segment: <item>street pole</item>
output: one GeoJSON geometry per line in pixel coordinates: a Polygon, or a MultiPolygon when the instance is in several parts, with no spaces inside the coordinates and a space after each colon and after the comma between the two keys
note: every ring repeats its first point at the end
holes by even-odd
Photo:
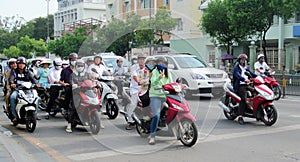
{"type": "MultiPolygon", "coordinates": [[[[152,13],[151,12],[152,0],[149,0],[149,4],[150,2],[149,7],[149,21],[150,31],[151,29],[151,15],[152,13]]],[[[151,55],[152,52],[152,40],[150,40],[150,44],[149,53],[150,57],[152,54],[151,55]]]]}
{"type": "Polygon", "coordinates": [[[49,21],[49,1],[51,0],[46,0],[47,2],[47,41],[46,39],[47,47],[47,57],[50,58],[49,46],[50,36],[49,21]]]}

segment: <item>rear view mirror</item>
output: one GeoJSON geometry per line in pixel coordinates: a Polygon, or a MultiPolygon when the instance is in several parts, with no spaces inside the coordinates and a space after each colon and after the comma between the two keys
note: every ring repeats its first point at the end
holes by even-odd
{"type": "Polygon", "coordinates": [[[170,69],[174,69],[175,68],[174,64],[168,64],[168,68],[170,69]]]}

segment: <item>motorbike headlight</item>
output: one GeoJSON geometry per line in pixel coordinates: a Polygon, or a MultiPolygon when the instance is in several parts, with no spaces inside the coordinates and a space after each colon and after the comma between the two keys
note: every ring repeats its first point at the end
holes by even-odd
{"type": "Polygon", "coordinates": [[[228,79],[229,78],[227,73],[224,73],[223,76],[224,79],[228,79]]]}
{"type": "Polygon", "coordinates": [[[203,76],[203,75],[195,73],[193,73],[192,76],[193,79],[198,80],[204,80],[207,78],[203,76]]]}

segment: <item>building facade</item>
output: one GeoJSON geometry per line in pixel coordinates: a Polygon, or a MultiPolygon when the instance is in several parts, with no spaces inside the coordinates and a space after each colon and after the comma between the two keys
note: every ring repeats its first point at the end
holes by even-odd
{"type": "Polygon", "coordinates": [[[102,21],[106,22],[106,9],[105,0],[58,0],[58,10],[54,15],[54,36],[55,38],[59,37],[64,34],[65,26],[80,21],[91,19],[102,21]]]}

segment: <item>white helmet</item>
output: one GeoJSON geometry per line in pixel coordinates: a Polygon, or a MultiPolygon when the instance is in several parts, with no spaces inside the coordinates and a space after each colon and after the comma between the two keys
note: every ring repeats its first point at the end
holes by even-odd
{"type": "Polygon", "coordinates": [[[257,60],[262,57],[264,57],[264,54],[260,54],[257,56],[257,60]]]}
{"type": "Polygon", "coordinates": [[[7,62],[8,65],[11,63],[15,62],[16,64],[17,60],[18,59],[12,58],[10,58],[7,62]]]}
{"type": "Polygon", "coordinates": [[[55,58],[55,60],[53,62],[54,66],[61,66],[62,64],[62,60],[59,58],[55,58]]]}

